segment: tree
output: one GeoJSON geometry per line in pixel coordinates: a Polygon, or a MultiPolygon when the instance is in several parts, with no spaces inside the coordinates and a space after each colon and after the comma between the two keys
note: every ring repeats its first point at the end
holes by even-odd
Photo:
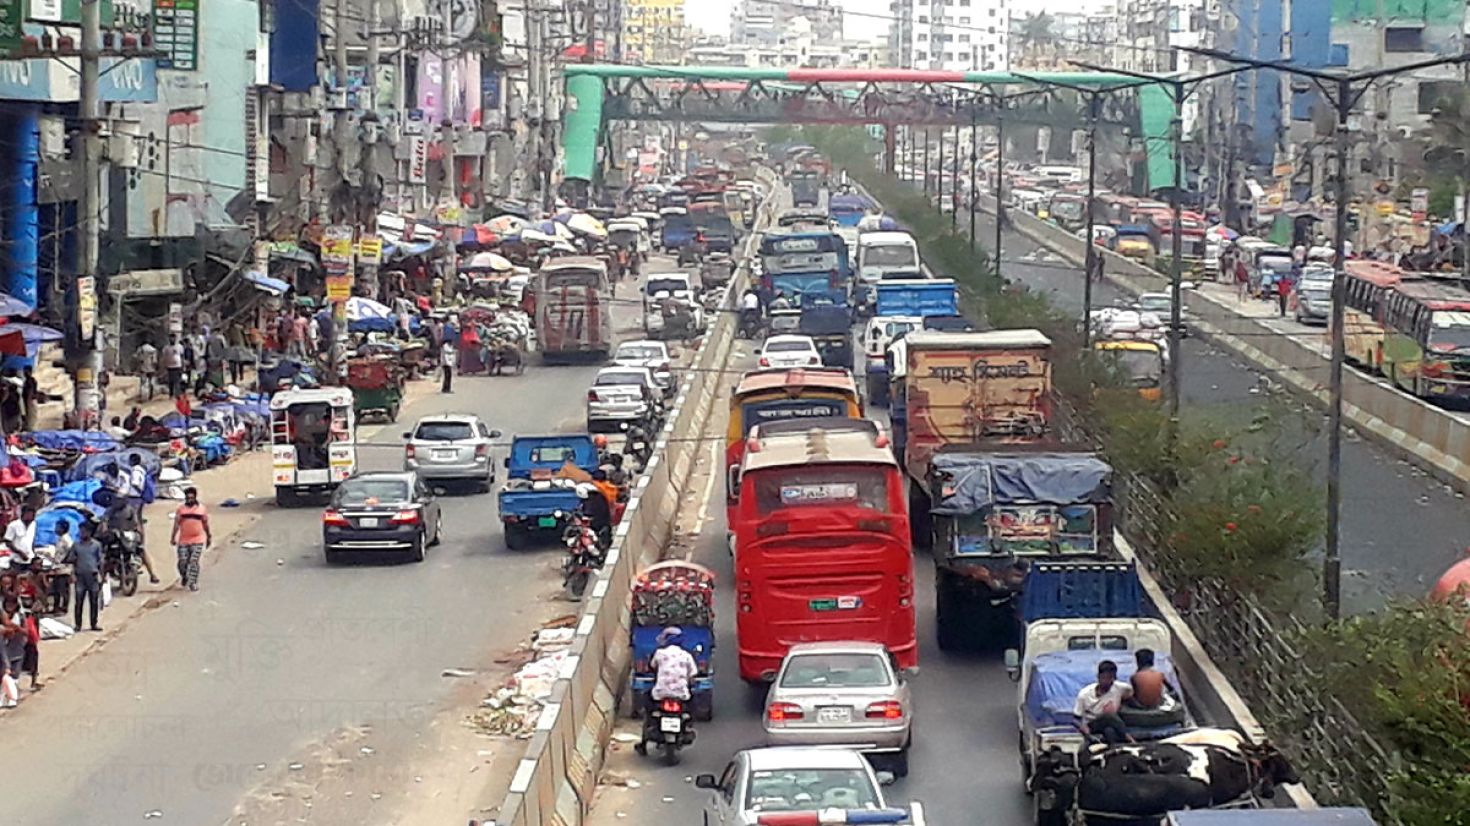
{"type": "Polygon", "coordinates": [[[1056,39],[1052,29],[1054,21],[1051,15],[1045,12],[1030,13],[1022,20],[1018,37],[1024,50],[1038,50],[1053,45],[1056,39]]]}

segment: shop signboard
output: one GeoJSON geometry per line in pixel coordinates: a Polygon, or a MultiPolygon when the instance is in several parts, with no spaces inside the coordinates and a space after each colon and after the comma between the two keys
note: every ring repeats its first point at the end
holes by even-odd
{"type": "Polygon", "coordinates": [[[353,227],[346,225],[329,225],[323,229],[321,244],[321,259],[324,263],[341,264],[350,264],[353,259],[353,247],[355,235],[353,227]]]}

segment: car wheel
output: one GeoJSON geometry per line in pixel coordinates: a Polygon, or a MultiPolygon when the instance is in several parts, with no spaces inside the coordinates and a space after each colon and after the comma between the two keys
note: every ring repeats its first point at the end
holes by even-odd
{"type": "Polygon", "coordinates": [[[522,528],[516,525],[506,524],[504,527],[504,539],[505,545],[508,550],[517,551],[523,549],[527,544],[527,532],[522,528]]]}
{"type": "Polygon", "coordinates": [[[341,556],[339,552],[326,547],[324,550],[324,561],[329,565],[337,564],[341,561],[341,556]]]}
{"type": "Polygon", "coordinates": [[[409,551],[409,560],[415,563],[423,562],[425,558],[425,548],[426,544],[425,537],[422,532],[415,537],[410,546],[409,551]]]}
{"type": "Polygon", "coordinates": [[[442,538],[442,513],[436,517],[432,539],[429,543],[430,546],[437,546],[441,544],[442,538]]]}
{"type": "Polygon", "coordinates": [[[494,482],[493,476],[480,481],[476,487],[477,493],[489,493],[492,489],[494,482]]]}

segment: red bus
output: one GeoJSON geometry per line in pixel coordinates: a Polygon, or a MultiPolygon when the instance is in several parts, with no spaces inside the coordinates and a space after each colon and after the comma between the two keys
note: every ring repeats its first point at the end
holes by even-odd
{"type": "Polygon", "coordinates": [[[771,680],[791,644],[818,641],[866,641],[885,645],[903,669],[917,665],[913,566],[904,480],[885,433],[873,420],[831,418],[761,424],[751,432],[739,475],[739,493],[734,524],[737,642],[741,678],[748,682],[771,680]]]}

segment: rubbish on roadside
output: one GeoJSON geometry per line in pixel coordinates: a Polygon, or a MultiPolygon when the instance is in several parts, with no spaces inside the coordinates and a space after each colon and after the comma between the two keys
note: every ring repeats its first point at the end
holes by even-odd
{"type": "Polygon", "coordinates": [[[276,565],[279,566],[283,566],[285,563],[284,559],[280,558],[279,557],[276,561],[276,565]]]}
{"type": "Polygon", "coordinates": [[[671,796],[665,796],[661,798],[662,802],[666,804],[674,802],[675,798],[671,796]]]}
{"type": "Polygon", "coordinates": [[[616,742],[623,743],[634,743],[638,742],[642,739],[639,735],[628,732],[617,732],[612,735],[612,739],[616,742]]]}
{"type": "Polygon", "coordinates": [[[570,647],[575,637],[575,629],[570,627],[543,629],[537,632],[532,644],[532,650],[539,652],[558,650],[570,647]]]}
{"type": "Polygon", "coordinates": [[[241,548],[252,550],[259,549],[265,547],[264,543],[256,541],[246,541],[241,543],[241,548]]]}
{"type": "Polygon", "coordinates": [[[364,746],[359,749],[360,754],[365,755],[371,755],[375,753],[375,751],[372,747],[364,746]]]}
{"type": "Polygon", "coordinates": [[[554,618],[542,623],[541,628],[546,629],[572,627],[576,625],[580,618],[578,614],[566,614],[554,618]]]}
{"type": "Polygon", "coordinates": [[[304,764],[298,762],[294,762],[288,765],[288,769],[292,771],[298,771],[304,769],[304,764]]]}
{"type": "Polygon", "coordinates": [[[459,668],[447,668],[440,672],[442,677],[454,677],[458,678],[474,676],[475,672],[471,670],[459,668]]]}
{"type": "Polygon", "coordinates": [[[38,623],[42,640],[67,639],[76,634],[72,626],[50,617],[42,617],[38,623]]]}
{"type": "Polygon", "coordinates": [[[144,819],[154,819],[163,817],[163,811],[154,809],[144,813],[144,819]]]}
{"type": "Polygon", "coordinates": [[[221,507],[232,508],[239,507],[241,504],[239,500],[234,498],[227,498],[222,500],[220,504],[221,507]]]}

